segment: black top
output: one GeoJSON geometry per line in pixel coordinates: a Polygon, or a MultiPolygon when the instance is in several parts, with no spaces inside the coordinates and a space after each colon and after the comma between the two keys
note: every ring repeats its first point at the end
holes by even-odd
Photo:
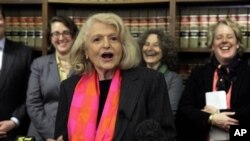
{"type": "MultiPolygon", "coordinates": [[[[210,114],[200,110],[204,108],[205,104],[206,106],[205,99],[205,93],[213,90],[213,78],[214,72],[216,68],[211,63],[201,66],[199,66],[193,69],[190,75],[184,90],[181,98],[179,102],[179,108],[176,117],[176,122],[178,137],[178,141],[185,141],[189,140],[196,141],[203,141],[207,140],[207,136],[209,132],[211,126],[208,121],[210,114]]],[[[230,110],[236,112],[232,117],[239,120],[239,125],[243,125],[248,128],[250,127],[249,118],[250,120],[250,94],[249,96],[250,90],[250,65],[249,67],[246,60],[242,60],[239,65],[235,71],[235,78],[236,78],[233,82],[231,93],[230,110]]]]}
{"type": "MultiPolygon", "coordinates": [[[[167,138],[163,141],[174,141],[175,133],[173,118],[169,102],[168,95],[165,78],[164,78],[163,74],[154,70],[146,68],[132,68],[134,69],[122,70],[121,75],[121,84],[120,95],[114,134],[113,141],[135,141],[137,137],[136,129],[138,124],[148,119],[152,119],[158,122],[161,126],[167,138]]],[[[61,85],[59,101],[58,110],[56,119],[55,134],[55,139],[62,135],[64,140],[64,141],[68,141],[68,128],[67,126],[70,107],[76,85],[82,76],[74,75],[67,79],[62,82],[61,85]]],[[[151,132],[148,133],[151,134],[151,132]]]]}
{"type": "Polygon", "coordinates": [[[104,106],[108,93],[111,82],[111,80],[101,80],[103,81],[99,81],[100,91],[99,107],[97,120],[97,124],[98,126],[101,117],[104,106]]]}

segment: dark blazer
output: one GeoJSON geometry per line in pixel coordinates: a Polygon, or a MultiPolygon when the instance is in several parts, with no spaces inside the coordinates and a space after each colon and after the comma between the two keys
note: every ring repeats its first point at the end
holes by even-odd
{"type": "Polygon", "coordinates": [[[165,79],[167,84],[169,97],[171,108],[174,115],[176,114],[178,107],[179,100],[183,91],[183,82],[181,77],[176,73],[172,71],[168,71],[164,73],[165,79]]]}
{"type": "Polygon", "coordinates": [[[55,119],[56,117],[58,102],[60,86],[61,82],[60,78],[55,54],[43,56],[34,60],[31,66],[31,74],[29,78],[29,83],[27,93],[27,98],[26,102],[27,106],[27,110],[31,120],[31,123],[28,131],[28,135],[36,137],[36,141],[43,141],[49,138],[53,138],[54,134],[55,119]]]}
{"type": "MultiPolygon", "coordinates": [[[[174,141],[176,136],[173,118],[169,102],[168,93],[165,80],[163,74],[157,72],[146,68],[137,68],[124,71],[122,73],[121,92],[117,118],[114,137],[114,141],[131,141],[136,140],[136,129],[138,125],[143,121],[147,119],[153,119],[159,122],[166,136],[165,135],[164,141],[174,141]]],[[[64,140],[68,141],[67,136],[67,124],[69,111],[73,93],[76,85],[80,78],[80,76],[74,76],[63,82],[61,86],[61,92],[59,100],[59,106],[56,120],[55,135],[55,139],[62,134],[64,135],[64,140]]]]}
{"type": "Polygon", "coordinates": [[[27,47],[23,46],[22,44],[16,43],[7,39],[6,40],[5,45],[3,53],[2,67],[0,75],[0,121],[5,120],[9,120],[13,116],[19,119],[20,123],[20,126],[9,133],[8,137],[3,140],[9,140],[13,141],[16,135],[26,135],[28,124],[27,116],[25,108],[26,90],[27,88],[28,78],[30,71],[30,66],[32,59],[32,55],[31,50],[27,47]]]}
{"type": "MultiPolygon", "coordinates": [[[[179,103],[179,109],[177,113],[176,121],[177,131],[178,140],[183,141],[191,140],[194,141],[205,141],[208,135],[210,129],[210,125],[208,121],[210,114],[201,111],[205,105],[205,93],[212,91],[213,77],[215,69],[211,64],[206,64],[208,65],[198,67],[193,70],[189,78],[186,86],[179,103]]],[[[247,64],[247,62],[242,61],[236,71],[236,79],[233,81],[231,97],[231,108],[230,110],[236,113],[233,117],[237,119],[241,125],[249,126],[250,122],[249,123],[250,115],[250,68],[247,64]]]]}

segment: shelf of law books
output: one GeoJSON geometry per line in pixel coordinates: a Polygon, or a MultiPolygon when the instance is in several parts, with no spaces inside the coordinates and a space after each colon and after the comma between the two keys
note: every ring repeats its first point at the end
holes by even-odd
{"type": "Polygon", "coordinates": [[[220,20],[227,18],[237,22],[241,28],[242,32],[243,42],[244,46],[246,49],[246,51],[249,51],[250,45],[250,5],[248,6],[240,6],[242,7],[234,6],[228,6],[230,7],[221,6],[215,7],[217,6],[209,7],[197,7],[189,8],[185,7],[180,9],[179,22],[179,41],[180,51],[183,52],[210,52],[210,50],[207,45],[207,34],[209,26],[213,25],[215,23],[220,20]]]}
{"type": "Polygon", "coordinates": [[[41,13],[42,6],[41,4],[35,5],[21,5],[23,6],[17,5],[9,4],[4,4],[3,6],[5,10],[6,16],[6,25],[5,34],[7,38],[14,41],[21,42],[26,45],[36,50],[42,51],[42,11],[41,13]]]}
{"type": "Polygon", "coordinates": [[[149,4],[143,4],[145,5],[139,4],[129,5],[127,4],[118,6],[113,4],[105,5],[80,5],[82,4],[76,5],[71,5],[71,6],[63,4],[52,4],[51,2],[50,6],[57,10],[55,10],[55,15],[65,15],[71,17],[75,22],[78,26],[80,28],[84,23],[89,15],[91,15],[95,13],[104,12],[112,12],[117,14],[122,17],[127,27],[131,33],[134,38],[137,39],[140,35],[142,33],[147,30],[151,28],[159,28],[165,31],[169,31],[168,30],[169,21],[168,23],[169,14],[167,6],[168,8],[168,3],[160,4],[159,3],[153,4],[147,5],[149,4]]]}
{"type": "Polygon", "coordinates": [[[179,72],[181,76],[182,76],[184,80],[188,77],[192,69],[196,66],[202,65],[208,62],[210,58],[210,54],[211,50],[207,45],[207,34],[210,26],[214,24],[218,21],[227,18],[237,22],[241,28],[242,32],[243,43],[246,53],[250,53],[250,4],[240,5],[234,4],[236,3],[226,5],[215,3],[210,6],[200,4],[202,3],[194,4],[190,5],[192,6],[187,7],[185,2],[181,4],[177,5],[176,14],[177,20],[176,39],[179,46],[179,57],[180,63],[179,72]]]}

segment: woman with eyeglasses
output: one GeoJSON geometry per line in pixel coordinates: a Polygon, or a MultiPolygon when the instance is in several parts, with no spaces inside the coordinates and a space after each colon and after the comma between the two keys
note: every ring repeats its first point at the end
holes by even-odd
{"type": "Polygon", "coordinates": [[[72,74],[71,67],[69,60],[69,53],[78,31],[76,24],[70,18],[61,16],[56,16],[51,18],[49,22],[48,29],[48,34],[49,40],[56,51],[52,54],[40,57],[34,60],[31,67],[31,73],[28,86],[26,103],[27,107],[28,115],[30,116],[31,122],[28,133],[29,136],[34,136],[36,139],[36,141],[44,141],[48,138],[52,138],[54,135],[54,129],[58,103],[60,83],[72,74]]]}
{"type": "Polygon", "coordinates": [[[250,68],[242,56],[242,34],[237,23],[227,19],[220,21],[211,27],[208,33],[208,45],[212,51],[212,57],[210,63],[198,67],[193,69],[179,103],[178,112],[177,111],[176,121],[178,137],[179,141],[217,141],[215,140],[225,141],[229,141],[229,130],[234,126],[240,126],[249,128],[250,110],[250,68]],[[225,103],[220,106],[214,102],[219,99],[215,97],[225,97],[220,100],[220,103],[225,103]],[[207,96],[214,98],[216,100],[209,100],[207,96]]]}

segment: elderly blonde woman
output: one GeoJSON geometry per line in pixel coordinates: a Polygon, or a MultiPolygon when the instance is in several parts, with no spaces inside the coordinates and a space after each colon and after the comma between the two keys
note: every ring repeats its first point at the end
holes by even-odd
{"type": "Polygon", "coordinates": [[[108,141],[117,140],[132,141],[137,139],[142,140],[146,138],[157,138],[168,141],[173,141],[175,136],[175,131],[172,112],[170,107],[166,83],[163,75],[156,71],[145,68],[137,68],[141,57],[139,47],[129,33],[120,17],[111,13],[103,13],[90,16],[82,28],[73,46],[72,50],[71,59],[72,65],[79,74],[68,79],[62,83],[59,105],[56,121],[55,137],[57,140],[82,141],[108,141]],[[151,133],[155,130],[153,137],[151,133]]]}

